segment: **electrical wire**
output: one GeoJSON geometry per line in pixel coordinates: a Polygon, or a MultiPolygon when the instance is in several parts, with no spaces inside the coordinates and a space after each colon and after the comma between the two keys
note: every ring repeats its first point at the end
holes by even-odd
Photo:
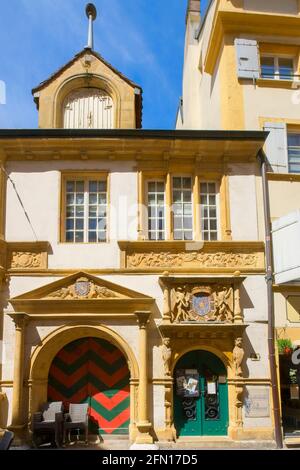
{"type": "Polygon", "coordinates": [[[3,166],[1,166],[2,171],[4,172],[7,178],[11,183],[14,190],[21,206],[24,212],[26,218],[29,224],[35,239],[35,241],[38,241],[38,238],[31,222],[28,214],[25,208],[21,198],[14,182],[9,175],[3,166]]]}

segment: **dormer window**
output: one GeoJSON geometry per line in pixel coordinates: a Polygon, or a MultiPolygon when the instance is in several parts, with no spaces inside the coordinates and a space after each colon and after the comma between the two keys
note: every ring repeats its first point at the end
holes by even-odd
{"type": "Polygon", "coordinates": [[[103,90],[95,88],[82,88],[74,91],[68,95],[64,102],[63,109],[63,126],[67,129],[110,129],[114,128],[114,106],[112,98],[103,90]]]}

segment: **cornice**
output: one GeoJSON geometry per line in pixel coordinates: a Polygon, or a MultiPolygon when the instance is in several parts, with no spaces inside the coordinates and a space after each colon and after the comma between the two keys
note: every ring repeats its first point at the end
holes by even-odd
{"type": "Polygon", "coordinates": [[[212,28],[204,64],[204,71],[212,75],[216,65],[225,33],[250,34],[269,36],[275,35],[276,37],[281,36],[300,37],[300,16],[260,12],[230,11],[219,10],[216,15],[215,21],[212,28]]]}

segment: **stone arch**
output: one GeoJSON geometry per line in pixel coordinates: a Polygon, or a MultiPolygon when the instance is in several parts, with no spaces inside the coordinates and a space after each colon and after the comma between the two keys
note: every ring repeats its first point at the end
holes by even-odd
{"type": "Polygon", "coordinates": [[[181,358],[186,354],[193,351],[200,350],[207,351],[213,354],[220,359],[224,366],[227,372],[228,377],[230,378],[233,372],[232,369],[232,365],[229,359],[223,352],[216,348],[211,346],[212,345],[200,344],[196,344],[194,345],[186,346],[186,347],[182,349],[178,355],[177,354],[173,362],[171,370],[171,375],[173,376],[176,366],[176,365],[181,358]]]}
{"type": "Polygon", "coordinates": [[[211,346],[199,345],[193,345],[180,353],[174,362],[172,370],[172,375],[174,382],[172,397],[172,421],[174,428],[174,436],[182,437],[183,436],[209,436],[214,435],[227,436],[230,424],[229,391],[228,380],[220,381],[217,377],[226,375],[228,378],[228,369],[229,363],[225,355],[211,346]],[[187,374],[181,371],[184,369],[191,369],[190,376],[197,380],[198,393],[194,395],[186,395],[182,384],[180,385],[182,377],[187,374]],[[208,391],[208,381],[215,383],[214,391],[208,391]],[[176,375],[176,369],[180,373],[176,375]]]}
{"type": "Polygon", "coordinates": [[[124,355],[127,360],[128,365],[131,376],[131,381],[138,380],[139,374],[138,364],[135,356],[132,350],[126,341],[117,333],[108,327],[103,325],[87,324],[73,324],[61,327],[52,332],[42,340],[42,344],[36,347],[31,357],[30,364],[29,384],[30,386],[29,412],[30,414],[38,410],[42,403],[47,402],[48,375],[52,362],[55,357],[63,347],[77,339],[88,337],[93,337],[107,340],[118,348],[124,355]]]}
{"type": "Polygon", "coordinates": [[[114,128],[120,128],[121,110],[121,98],[119,90],[115,83],[112,82],[111,78],[108,78],[103,75],[93,74],[86,74],[82,73],[68,78],[60,85],[55,94],[53,104],[53,128],[63,128],[63,105],[65,100],[70,93],[82,88],[94,88],[105,91],[112,99],[114,104],[114,128]]]}

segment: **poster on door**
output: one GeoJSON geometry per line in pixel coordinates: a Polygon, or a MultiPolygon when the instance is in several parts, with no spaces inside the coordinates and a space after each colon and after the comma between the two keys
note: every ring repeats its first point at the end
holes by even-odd
{"type": "Polygon", "coordinates": [[[176,372],[176,383],[177,395],[185,398],[189,397],[191,398],[195,397],[199,397],[199,372],[195,369],[178,369],[176,372]]]}

